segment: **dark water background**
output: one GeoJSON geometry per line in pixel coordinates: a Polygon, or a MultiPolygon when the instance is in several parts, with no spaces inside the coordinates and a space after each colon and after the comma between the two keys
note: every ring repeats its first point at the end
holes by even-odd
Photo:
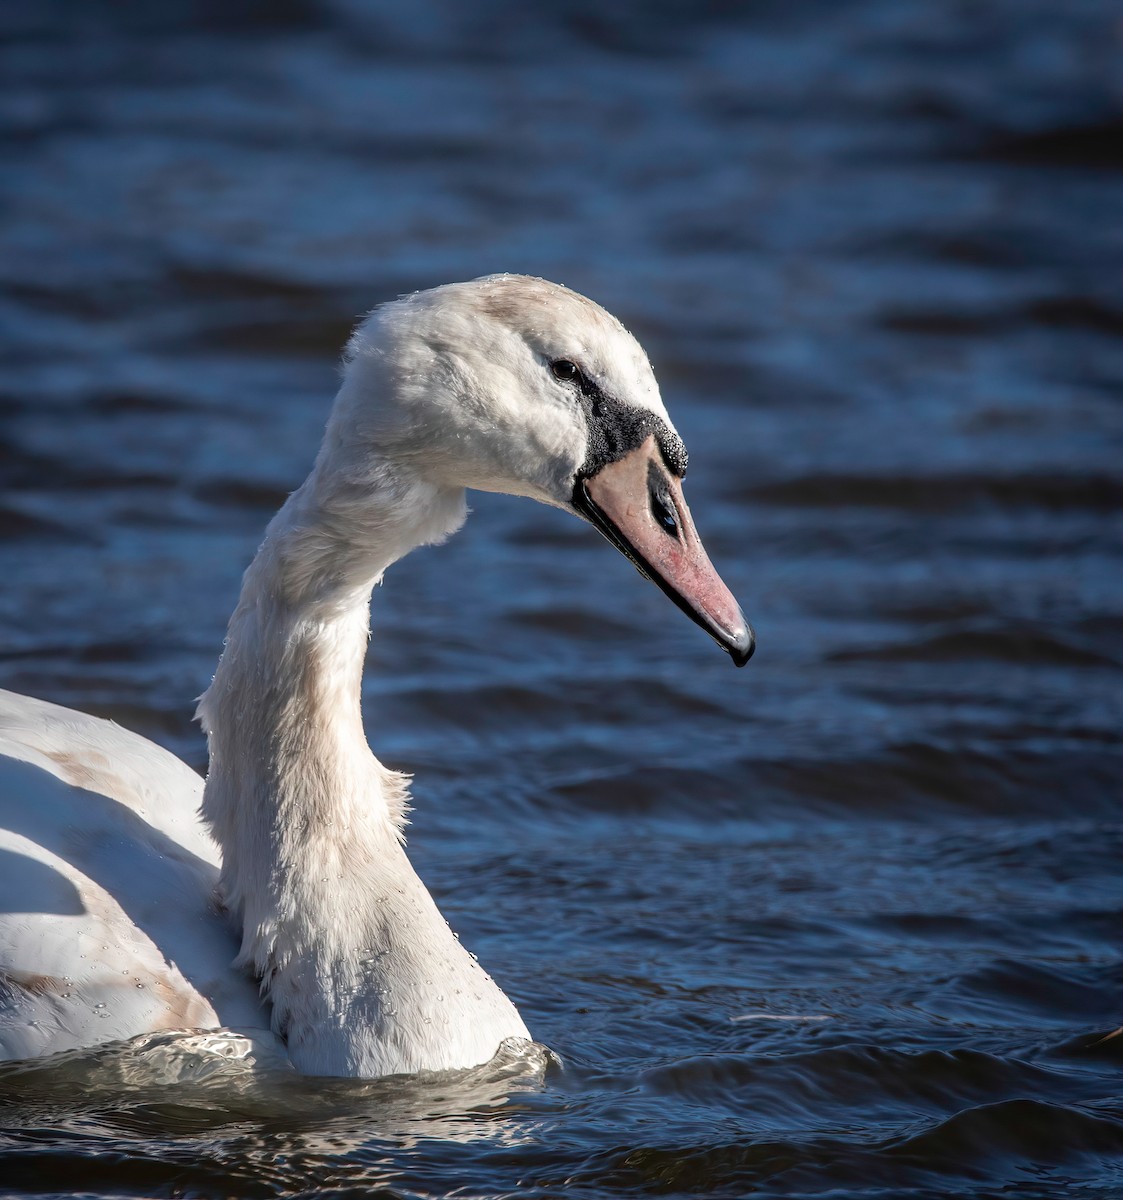
{"type": "Polygon", "coordinates": [[[373,745],[385,762],[417,772],[411,854],[448,915],[563,1061],[538,1089],[492,1078],[433,1086],[212,1078],[132,1082],[97,1061],[0,1075],[0,1188],[10,1194],[467,1196],[751,1195],[1100,1197],[1123,1195],[1123,1039],[1101,1040],[1123,1020],[1123,751],[1123,9],[1082,0],[550,3],[64,3],[2,4],[0,123],[5,137],[0,228],[0,684],[115,718],[204,766],[191,700],[207,685],[243,569],[272,510],[308,469],[335,384],[335,354],[357,314],[398,292],[495,270],[527,271],[569,283],[617,312],[648,347],[693,463],[687,491],[713,556],[758,628],[760,651],[741,673],[586,527],[528,503],[484,496],[458,539],[399,564],[377,595],[365,711],[373,745]]]}

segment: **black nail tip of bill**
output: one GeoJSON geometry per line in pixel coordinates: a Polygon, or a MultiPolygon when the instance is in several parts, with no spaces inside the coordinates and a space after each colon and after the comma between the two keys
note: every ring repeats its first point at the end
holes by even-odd
{"type": "Polygon", "coordinates": [[[756,647],[755,631],[747,623],[742,629],[734,632],[723,643],[737,668],[745,666],[752,657],[756,647]]]}

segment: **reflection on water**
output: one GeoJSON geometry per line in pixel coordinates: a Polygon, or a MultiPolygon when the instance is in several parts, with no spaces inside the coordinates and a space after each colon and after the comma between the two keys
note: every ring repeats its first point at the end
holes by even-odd
{"type": "MultiPolygon", "coordinates": [[[[301,1185],[302,1163],[314,1164],[305,1185],[325,1186],[325,1165],[340,1160],[348,1184],[365,1188],[391,1179],[391,1153],[421,1149],[435,1141],[446,1151],[475,1144],[511,1150],[534,1141],[529,1122],[520,1114],[520,1099],[541,1093],[551,1056],[533,1044],[505,1044],[493,1063],[468,1071],[364,1081],[300,1078],[277,1054],[239,1034],[183,1032],[152,1035],[86,1052],[59,1054],[47,1062],[0,1065],[9,1136],[29,1141],[92,1137],[103,1153],[128,1155],[145,1142],[170,1179],[186,1169],[199,1173],[194,1186],[255,1193],[264,1175],[286,1189],[301,1185]]],[[[66,1160],[14,1155],[5,1179],[6,1185],[34,1191],[65,1189],[74,1169],[66,1160]]],[[[122,1176],[139,1185],[145,1172],[133,1170],[122,1176]]]]}
{"type": "Polygon", "coordinates": [[[532,1043],[505,1042],[491,1063],[470,1070],[374,1080],[307,1079],[296,1074],[285,1056],[266,1040],[233,1031],[184,1031],[153,1034],[84,1051],[65,1052],[43,1060],[0,1064],[0,1083],[23,1114],[33,1104],[76,1117],[120,1109],[143,1110],[173,1102],[181,1128],[193,1122],[197,1132],[212,1131],[238,1120],[307,1122],[355,1117],[357,1108],[366,1108],[365,1128],[387,1137],[423,1136],[465,1141],[482,1134],[465,1114],[501,1109],[514,1097],[542,1089],[547,1066],[556,1061],[545,1048],[532,1043]]]}
{"type": "Polygon", "coordinates": [[[269,1196],[329,1189],[369,1194],[802,1194],[1111,1195],[1123,1155],[1117,1028],[1121,1020],[1123,553],[1123,269],[1119,13],[1099,0],[1002,0],[966,7],[899,0],[749,6],[586,3],[389,6],[355,0],[125,6],[47,0],[0,13],[0,124],[7,136],[0,235],[0,684],[113,717],[204,765],[192,701],[207,685],[243,570],[271,513],[309,468],[336,380],[334,358],[357,314],[398,292],[505,268],[560,279],[616,311],[647,345],[691,459],[689,499],[710,551],[759,631],[758,656],[740,673],[586,528],[528,503],[481,496],[462,535],[396,566],[377,595],[364,712],[378,754],[417,775],[411,853],[449,917],[566,1066],[424,1083],[337,1084],[160,1042],[0,1072],[2,1180],[22,1191],[269,1196]]]}

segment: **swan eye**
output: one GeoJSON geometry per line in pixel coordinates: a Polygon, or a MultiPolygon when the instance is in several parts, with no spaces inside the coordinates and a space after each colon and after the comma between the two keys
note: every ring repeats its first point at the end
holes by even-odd
{"type": "Polygon", "coordinates": [[[555,378],[562,381],[572,381],[578,377],[579,371],[575,363],[570,360],[556,360],[549,365],[555,378]]]}

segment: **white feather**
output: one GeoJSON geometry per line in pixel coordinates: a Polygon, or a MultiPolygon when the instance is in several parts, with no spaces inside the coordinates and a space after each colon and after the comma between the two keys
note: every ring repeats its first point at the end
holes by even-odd
{"type": "Polygon", "coordinates": [[[26,1057],[174,1028],[273,1028],[299,1071],[362,1077],[473,1066],[490,1060],[505,1040],[531,1037],[514,1006],[454,936],[406,857],[402,842],[407,782],[372,757],[361,726],[359,696],[372,587],[392,563],[416,546],[443,540],[465,519],[465,487],[509,492],[564,506],[587,447],[582,408],[547,370],[552,358],[574,357],[617,395],[666,417],[647,359],[624,327],[590,301],[555,285],[515,276],[495,276],[414,295],[378,310],[362,324],[348,347],[344,377],[313,472],[275,517],[245,579],[215,679],[198,706],[212,756],[206,785],[174,756],[110,723],[10,693],[0,694],[0,921],[0,1056],[26,1057]]]}

